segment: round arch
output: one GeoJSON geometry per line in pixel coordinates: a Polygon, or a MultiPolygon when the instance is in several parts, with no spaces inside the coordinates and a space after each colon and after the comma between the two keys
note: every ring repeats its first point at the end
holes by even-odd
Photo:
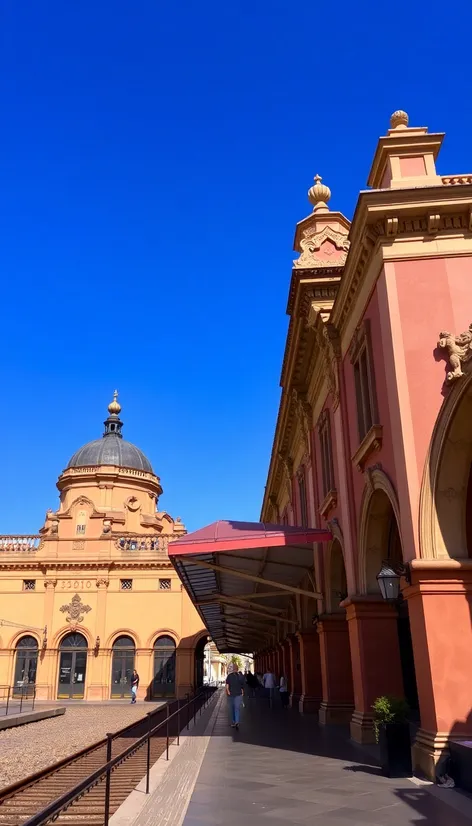
{"type": "Polygon", "coordinates": [[[158,637],[167,636],[171,637],[174,641],[176,648],[180,643],[180,638],[178,634],[174,631],[168,628],[160,628],[162,629],[155,630],[148,638],[146,642],[146,648],[152,649],[155,641],[158,637]]]}
{"type": "Polygon", "coordinates": [[[358,556],[358,586],[360,594],[373,593],[378,594],[378,588],[376,576],[380,570],[383,560],[389,556],[389,549],[394,552],[394,558],[402,559],[400,525],[400,512],[397,495],[392,483],[386,473],[378,468],[374,468],[368,474],[368,483],[365,488],[362,500],[359,527],[358,556]],[[397,536],[391,535],[390,531],[396,531],[397,536]]]}
{"type": "MultiPolygon", "coordinates": [[[[56,632],[51,642],[51,645],[48,644],[48,648],[59,649],[61,640],[66,636],[72,632],[70,625],[64,626],[56,632]]],[[[80,634],[86,638],[88,648],[92,648],[92,644],[93,645],[91,636],[90,631],[81,625],[78,625],[73,627],[73,632],[80,634]]]]}
{"type": "Polygon", "coordinates": [[[421,487],[419,528],[420,554],[422,558],[459,559],[472,556],[472,526],[469,521],[472,504],[472,428],[470,424],[472,413],[472,373],[455,383],[444,401],[436,420],[424,469],[421,487]]]}
{"type": "Polygon", "coordinates": [[[135,648],[141,648],[141,644],[139,639],[135,631],[128,628],[120,628],[113,631],[108,638],[105,647],[107,649],[112,649],[114,644],[118,638],[123,636],[130,637],[133,641],[135,648]]]}
{"type": "MultiPolygon", "coordinates": [[[[22,629],[14,634],[11,638],[8,644],[7,648],[16,649],[19,640],[25,636],[29,636],[33,637],[36,641],[40,649],[42,641],[39,635],[36,631],[31,631],[27,629],[22,629]]],[[[1,637],[0,640],[0,647],[2,647],[1,642],[1,637]]]]}

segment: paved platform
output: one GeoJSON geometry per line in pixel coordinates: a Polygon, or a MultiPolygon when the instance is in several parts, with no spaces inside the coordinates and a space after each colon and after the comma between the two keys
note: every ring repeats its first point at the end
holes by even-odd
{"type": "Polygon", "coordinates": [[[396,780],[383,777],[374,758],[349,741],[345,730],[319,727],[311,717],[277,708],[271,711],[265,702],[247,701],[239,732],[229,729],[224,702],[221,707],[182,826],[240,825],[245,821],[277,826],[283,824],[306,824],[312,826],[397,826],[408,824],[419,826],[470,826],[472,822],[472,800],[457,790],[439,789],[431,785],[418,784],[408,779],[396,780]]]}
{"type": "Polygon", "coordinates": [[[50,718],[64,715],[66,710],[64,706],[58,706],[47,709],[37,709],[33,711],[30,710],[19,712],[20,707],[18,703],[17,706],[11,705],[8,716],[4,716],[0,717],[0,730],[3,730],[50,718]]]}
{"type": "Polygon", "coordinates": [[[269,709],[267,701],[247,701],[239,731],[232,730],[228,725],[226,700],[223,691],[181,739],[181,745],[172,747],[170,763],[161,758],[151,771],[151,795],[145,795],[143,781],[111,819],[110,826],[237,826],[245,822],[281,826],[285,824],[303,824],[316,826],[472,826],[472,797],[458,790],[441,789],[414,779],[390,779],[382,776],[374,752],[352,744],[344,727],[319,727],[314,718],[279,708],[269,709]]]}

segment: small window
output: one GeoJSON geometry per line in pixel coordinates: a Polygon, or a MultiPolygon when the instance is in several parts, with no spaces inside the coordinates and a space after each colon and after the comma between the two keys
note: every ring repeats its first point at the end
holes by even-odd
{"type": "Polygon", "coordinates": [[[83,509],[77,513],[76,531],[76,535],[84,535],[86,532],[87,513],[83,509]]]}
{"type": "Polygon", "coordinates": [[[365,321],[363,325],[357,332],[351,347],[351,361],[353,365],[359,440],[363,440],[373,425],[377,423],[376,398],[374,381],[372,353],[371,347],[369,322],[365,321]]]}
{"type": "Polygon", "coordinates": [[[321,453],[321,459],[322,481],[323,497],[327,496],[329,492],[335,489],[334,475],[332,453],[331,432],[329,411],[325,410],[322,414],[318,425],[321,453]]]}
{"type": "Polygon", "coordinates": [[[171,579],[159,579],[159,589],[162,590],[170,590],[171,588],[171,579]]]}
{"type": "Polygon", "coordinates": [[[76,534],[79,535],[83,535],[85,534],[86,526],[85,524],[78,524],[76,527],[76,534]]]}
{"type": "Polygon", "coordinates": [[[133,580],[131,579],[120,579],[120,590],[126,591],[128,590],[132,590],[132,586],[133,580]]]}
{"type": "Polygon", "coordinates": [[[26,591],[34,591],[36,588],[36,580],[32,579],[25,579],[27,580],[23,580],[23,590],[26,591]]]}

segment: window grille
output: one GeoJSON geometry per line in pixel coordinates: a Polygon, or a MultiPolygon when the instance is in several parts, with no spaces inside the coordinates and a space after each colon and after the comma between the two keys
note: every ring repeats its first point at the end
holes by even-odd
{"type": "Polygon", "coordinates": [[[120,590],[126,591],[128,590],[132,590],[132,586],[133,580],[131,579],[121,579],[120,582],[120,590]]]}
{"type": "Polygon", "coordinates": [[[162,590],[170,590],[171,588],[171,579],[159,579],[159,589],[162,590]]]}
{"type": "Polygon", "coordinates": [[[36,580],[30,579],[25,579],[27,580],[23,580],[23,590],[26,591],[34,591],[36,588],[36,580]]]}

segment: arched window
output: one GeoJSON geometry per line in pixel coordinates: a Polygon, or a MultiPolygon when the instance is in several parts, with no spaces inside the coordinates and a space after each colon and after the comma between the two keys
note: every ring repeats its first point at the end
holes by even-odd
{"type": "Polygon", "coordinates": [[[176,655],[176,647],[175,642],[170,636],[164,635],[157,638],[154,644],[154,673],[152,689],[152,695],[154,698],[175,695],[175,677],[176,655]]]}
{"type": "Polygon", "coordinates": [[[112,675],[111,698],[118,698],[131,696],[131,678],[135,665],[135,644],[132,638],[126,635],[122,635],[115,640],[112,647],[112,675]]]}
{"type": "Polygon", "coordinates": [[[70,633],[63,637],[59,644],[60,654],[58,688],[58,698],[81,699],[84,697],[87,660],[87,652],[88,644],[86,639],[81,633],[70,633]]]}
{"type": "Polygon", "coordinates": [[[34,686],[36,681],[36,676],[38,656],[38,642],[32,635],[24,635],[18,642],[16,646],[15,676],[14,679],[14,689],[20,689],[23,694],[25,686],[34,686]]]}

